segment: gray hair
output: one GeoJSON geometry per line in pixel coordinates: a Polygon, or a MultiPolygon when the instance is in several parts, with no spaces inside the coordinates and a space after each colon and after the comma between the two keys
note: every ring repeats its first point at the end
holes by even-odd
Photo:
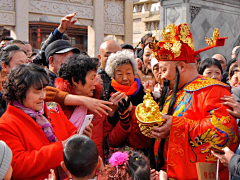
{"type": "Polygon", "coordinates": [[[109,76],[114,78],[115,70],[118,67],[125,64],[131,64],[132,66],[134,75],[136,75],[138,70],[138,65],[136,60],[135,60],[133,52],[132,52],[128,50],[122,50],[124,51],[119,51],[115,53],[113,53],[109,56],[107,61],[105,70],[106,72],[109,76]]]}

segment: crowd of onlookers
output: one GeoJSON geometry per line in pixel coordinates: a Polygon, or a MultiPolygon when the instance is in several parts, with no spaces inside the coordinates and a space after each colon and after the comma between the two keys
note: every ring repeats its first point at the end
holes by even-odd
{"type": "MultiPolygon", "coordinates": [[[[160,98],[163,84],[157,59],[152,55],[152,50],[149,46],[149,42],[156,41],[152,34],[147,34],[141,38],[140,47],[135,48],[129,44],[120,45],[112,40],[105,41],[100,45],[98,57],[90,57],[86,52],[82,52],[77,48],[71,46],[64,32],[76,22],[72,19],[76,13],[65,16],[59,26],[49,36],[47,40],[43,42],[39,51],[33,49],[30,43],[4,36],[1,41],[1,80],[0,87],[1,91],[0,110],[0,169],[0,179],[50,179],[135,179],[144,180],[165,179],[166,173],[150,169],[153,160],[151,138],[144,136],[140,131],[135,113],[136,106],[143,102],[143,97],[147,89],[151,90],[153,96],[156,101],[160,98]],[[94,114],[93,122],[83,130],[83,135],[78,135],[86,115],[94,114]]],[[[240,109],[237,101],[240,102],[239,76],[240,46],[235,46],[232,51],[231,60],[219,53],[202,61],[200,56],[196,57],[196,67],[202,76],[212,78],[232,86],[233,99],[225,99],[225,103],[233,109],[228,112],[235,117],[240,118],[240,109]]],[[[234,175],[240,175],[240,171],[234,175]]]]}

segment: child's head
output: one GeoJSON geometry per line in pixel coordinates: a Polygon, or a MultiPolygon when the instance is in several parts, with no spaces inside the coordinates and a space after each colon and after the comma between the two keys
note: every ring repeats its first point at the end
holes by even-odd
{"type": "Polygon", "coordinates": [[[109,160],[109,163],[112,165],[107,165],[101,175],[103,180],[118,180],[122,179],[131,180],[150,180],[150,165],[148,159],[143,155],[137,152],[133,151],[129,151],[127,154],[127,152],[121,153],[123,152],[117,152],[113,154],[109,160]]]}
{"type": "Polygon", "coordinates": [[[62,162],[62,166],[64,170],[68,170],[73,177],[78,178],[86,177],[90,176],[95,173],[99,160],[99,155],[98,150],[94,142],[89,138],[85,136],[81,135],[75,135],[68,140],[64,147],[63,154],[63,156],[64,162],[62,162]]]}
{"type": "Polygon", "coordinates": [[[0,142],[0,179],[9,180],[11,179],[12,173],[12,168],[11,164],[12,158],[12,152],[10,148],[9,148],[5,142],[1,141],[0,142]]]}

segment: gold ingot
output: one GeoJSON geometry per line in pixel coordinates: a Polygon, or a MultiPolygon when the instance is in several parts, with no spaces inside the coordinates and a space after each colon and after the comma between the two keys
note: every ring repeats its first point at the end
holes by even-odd
{"type": "Polygon", "coordinates": [[[161,118],[162,114],[159,110],[159,106],[157,104],[153,99],[153,98],[150,93],[150,90],[148,89],[146,90],[146,94],[144,97],[144,101],[136,107],[135,113],[138,120],[139,127],[142,134],[148,137],[151,137],[151,133],[152,127],[158,127],[163,125],[166,121],[165,119],[161,118]]]}

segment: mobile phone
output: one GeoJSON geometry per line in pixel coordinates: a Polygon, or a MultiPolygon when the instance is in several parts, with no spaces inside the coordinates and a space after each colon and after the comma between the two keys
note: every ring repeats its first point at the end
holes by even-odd
{"type": "Polygon", "coordinates": [[[93,114],[89,114],[91,115],[86,115],[80,130],[79,133],[79,135],[82,135],[84,130],[85,130],[85,128],[89,126],[92,121],[92,120],[94,116],[93,114]]]}
{"type": "Polygon", "coordinates": [[[221,154],[222,155],[226,153],[221,149],[213,146],[212,146],[209,148],[216,153],[221,154]]]}

